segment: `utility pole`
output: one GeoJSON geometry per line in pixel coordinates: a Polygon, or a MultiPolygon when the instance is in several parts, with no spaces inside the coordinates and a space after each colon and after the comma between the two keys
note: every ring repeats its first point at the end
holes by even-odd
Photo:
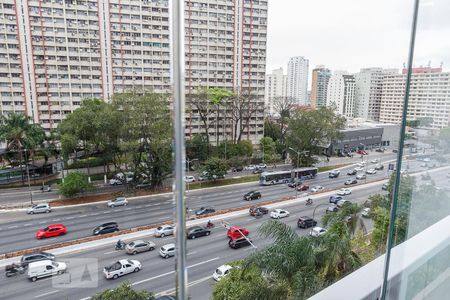
{"type": "Polygon", "coordinates": [[[24,149],[25,154],[25,158],[26,168],[27,176],[28,188],[30,196],[30,202],[32,206],[33,204],[33,197],[31,189],[30,179],[29,168],[28,162],[27,149],[24,149]]]}

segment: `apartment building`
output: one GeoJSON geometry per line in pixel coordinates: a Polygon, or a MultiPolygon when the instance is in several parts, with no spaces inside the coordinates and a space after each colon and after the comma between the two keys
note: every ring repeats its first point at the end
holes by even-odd
{"type": "Polygon", "coordinates": [[[355,77],[346,73],[345,71],[336,71],[330,78],[327,89],[327,106],[331,106],[335,107],[337,113],[348,118],[354,118],[355,102],[355,77]]]}
{"type": "Polygon", "coordinates": [[[270,115],[274,115],[276,112],[276,103],[277,99],[283,98],[287,97],[287,75],[285,75],[282,67],[277,69],[273,70],[271,74],[266,74],[265,89],[265,104],[266,112],[270,115]]]}
{"type": "MultiPolygon", "coordinates": [[[[431,121],[430,128],[435,129],[439,129],[449,126],[450,114],[450,72],[443,72],[441,68],[422,67],[418,68],[413,68],[411,81],[411,85],[407,115],[407,120],[419,120],[423,118],[430,118],[431,121]]],[[[401,123],[405,87],[406,83],[406,74],[407,70],[404,68],[401,74],[397,73],[386,74],[383,79],[382,90],[380,114],[380,121],[387,123],[401,123]]]]}
{"type": "Polygon", "coordinates": [[[287,75],[288,79],[287,86],[287,96],[294,100],[297,105],[304,106],[309,105],[308,92],[308,80],[309,60],[303,57],[299,56],[297,57],[292,57],[289,59],[288,66],[287,75]]]}
{"type": "Polygon", "coordinates": [[[322,106],[326,106],[327,93],[328,83],[331,76],[331,71],[323,66],[321,65],[313,69],[312,74],[311,94],[310,97],[310,104],[312,108],[317,108],[322,106]]]}
{"type": "MultiPolygon", "coordinates": [[[[4,114],[10,112],[23,112],[48,130],[56,127],[64,117],[80,106],[82,99],[96,97],[109,101],[114,93],[135,89],[151,90],[157,92],[170,92],[169,0],[112,0],[108,1],[86,0],[3,0],[0,5],[0,112],[4,114]]],[[[263,131],[263,122],[266,43],[267,1],[187,0],[185,4],[186,56],[186,91],[191,94],[197,86],[225,88],[240,93],[250,93],[257,109],[246,132],[247,139],[258,140],[263,131]]],[[[189,109],[186,132],[189,137],[203,131],[196,113],[189,109]]],[[[218,131],[222,141],[227,138],[228,131],[221,127],[223,131],[218,131]]],[[[233,126],[233,121],[229,120],[229,127],[233,126]]]]}

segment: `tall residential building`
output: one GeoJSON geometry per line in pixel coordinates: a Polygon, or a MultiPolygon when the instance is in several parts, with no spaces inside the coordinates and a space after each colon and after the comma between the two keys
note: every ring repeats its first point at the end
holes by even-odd
{"type": "Polygon", "coordinates": [[[330,78],[327,89],[327,106],[334,106],[337,113],[348,118],[354,118],[355,102],[355,79],[353,75],[349,75],[345,72],[341,71],[336,71],[330,78]]]}
{"type": "Polygon", "coordinates": [[[271,74],[266,74],[265,91],[265,106],[268,114],[273,115],[276,111],[276,102],[278,98],[282,98],[287,96],[287,76],[283,72],[283,68],[274,69],[271,74]]]}
{"type": "MultiPolygon", "coordinates": [[[[169,0],[112,0],[44,1],[2,0],[0,6],[0,113],[23,112],[46,129],[55,128],[64,117],[80,106],[82,98],[97,97],[109,101],[114,93],[135,89],[143,89],[158,92],[170,92],[169,0]]],[[[254,140],[259,139],[263,131],[263,121],[267,10],[267,0],[249,2],[245,0],[227,1],[196,0],[185,3],[186,52],[186,92],[191,92],[196,86],[219,87],[242,93],[250,93],[257,109],[245,136],[254,140]]],[[[186,134],[204,132],[195,113],[188,116],[186,134]]],[[[232,120],[218,132],[222,139],[228,137],[228,128],[233,126],[232,120]],[[227,127],[227,134],[222,132],[227,127]]]]}
{"type": "MultiPolygon", "coordinates": [[[[442,68],[420,67],[422,68],[413,68],[407,115],[407,120],[417,120],[423,118],[431,118],[432,120],[430,127],[434,129],[439,129],[449,126],[450,114],[450,72],[442,72],[442,68]]],[[[388,123],[399,123],[401,122],[406,80],[406,71],[405,68],[401,74],[386,74],[383,79],[381,103],[380,116],[380,121],[388,123]]]]}
{"type": "Polygon", "coordinates": [[[328,83],[331,76],[331,71],[323,66],[321,65],[313,69],[312,74],[312,81],[311,90],[310,103],[312,108],[317,108],[322,106],[326,106],[327,93],[328,83]]]}
{"type": "Polygon", "coordinates": [[[288,79],[287,86],[287,96],[291,98],[299,105],[304,106],[309,105],[308,92],[308,77],[309,61],[303,57],[299,56],[297,57],[292,57],[289,59],[288,66],[287,75],[288,79]]]}
{"type": "Polygon", "coordinates": [[[381,100],[381,94],[383,75],[383,70],[380,68],[366,68],[360,70],[360,72],[355,74],[355,81],[356,85],[355,96],[355,117],[362,118],[366,120],[370,120],[379,121],[380,108],[381,100]]]}

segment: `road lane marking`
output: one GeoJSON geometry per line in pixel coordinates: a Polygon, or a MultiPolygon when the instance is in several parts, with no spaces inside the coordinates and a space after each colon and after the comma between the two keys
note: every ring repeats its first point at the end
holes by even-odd
{"type": "MultiPolygon", "coordinates": [[[[209,275],[192,282],[188,283],[188,287],[191,287],[198,284],[203,282],[212,278],[212,277],[213,276],[209,275]]],[[[174,294],[175,290],[174,288],[167,290],[156,294],[157,297],[161,296],[174,294]]]]}
{"type": "Polygon", "coordinates": [[[8,229],[17,228],[18,226],[19,225],[15,225],[7,227],[8,229]]]}
{"type": "Polygon", "coordinates": [[[67,220],[76,218],[74,217],[66,217],[67,220]]]}
{"type": "Polygon", "coordinates": [[[81,215],[78,217],[87,217],[87,215],[81,215]]]}
{"type": "Polygon", "coordinates": [[[31,223],[27,223],[27,224],[22,225],[24,226],[31,226],[33,224],[31,223]]]}
{"type": "Polygon", "coordinates": [[[55,290],[53,291],[52,291],[42,294],[35,296],[35,298],[39,298],[43,297],[59,292],[59,290],[55,290]]]}
{"type": "Polygon", "coordinates": [[[110,251],[102,254],[106,255],[111,254],[113,253],[116,253],[118,251],[110,251]]]}
{"type": "Polygon", "coordinates": [[[219,259],[219,257],[217,257],[201,262],[198,263],[187,267],[188,269],[191,268],[204,264],[214,261],[219,259]]]}
{"type": "Polygon", "coordinates": [[[187,256],[192,255],[196,253],[197,253],[197,251],[193,251],[188,253],[187,252],[187,256]]]}
{"type": "Polygon", "coordinates": [[[58,219],[53,219],[54,222],[60,221],[60,218],[56,218],[58,219]]]}

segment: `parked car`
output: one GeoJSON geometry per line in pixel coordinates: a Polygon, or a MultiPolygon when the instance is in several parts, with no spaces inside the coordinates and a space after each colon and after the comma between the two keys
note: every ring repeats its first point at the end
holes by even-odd
{"type": "Polygon", "coordinates": [[[252,171],[252,174],[260,174],[264,172],[264,170],[260,168],[256,168],[256,169],[252,171]]]}
{"type": "Polygon", "coordinates": [[[227,232],[227,236],[231,239],[235,239],[243,236],[243,235],[247,236],[249,235],[249,231],[247,229],[239,227],[240,226],[233,226],[235,227],[230,227],[227,232]]]}
{"type": "Polygon", "coordinates": [[[42,261],[37,261],[29,263],[28,268],[27,276],[30,280],[34,282],[38,279],[41,278],[65,273],[67,266],[64,262],[57,262],[50,260],[40,260],[42,261]]]}
{"type": "Polygon", "coordinates": [[[366,172],[366,174],[373,175],[377,173],[378,172],[374,169],[368,169],[366,172]]]}
{"type": "Polygon", "coordinates": [[[257,165],[257,168],[264,169],[268,168],[266,167],[268,166],[264,163],[261,163],[257,165]]]}
{"type": "Polygon", "coordinates": [[[349,185],[356,184],[358,183],[356,179],[349,179],[345,181],[344,185],[349,185]]]}
{"type": "Polygon", "coordinates": [[[347,173],[347,175],[352,176],[357,174],[357,170],[355,169],[351,170],[350,169],[347,173]]]}
{"type": "Polygon", "coordinates": [[[294,188],[302,184],[302,181],[300,179],[296,179],[288,183],[288,187],[294,188]]]}
{"type": "Polygon", "coordinates": [[[387,191],[388,189],[388,183],[384,183],[382,186],[382,190],[387,191]]]}
{"type": "Polygon", "coordinates": [[[258,211],[262,213],[263,214],[268,214],[269,210],[265,207],[263,207],[253,206],[249,208],[249,213],[252,217],[253,216],[257,215],[258,211]]]}
{"type": "Polygon", "coordinates": [[[242,237],[243,238],[234,239],[230,239],[229,242],[229,247],[233,249],[237,249],[243,247],[251,245],[251,241],[249,239],[242,237]]]}
{"type": "Polygon", "coordinates": [[[251,191],[249,192],[245,194],[244,193],[243,199],[247,201],[256,199],[260,199],[262,195],[261,194],[259,191],[251,191]]]}
{"type": "Polygon", "coordinates": [[[349,195],[351,194],[351,190],[347,188],[341,188],[341,189],[337,191],[337,195],[342,196],[349,195]]]}
{"type": "Polygon", "coordinates": [[[342,199],[340,200],[336,203],[337,207],[341,208],[345,205],[351,204],[352,203],[348,200],[342,199]]]}
{"type": "Polygon", "coordinates": [[[329,206],[328,206],[326,210],[326,213],[335,212],[339,211],[338,210],[338,207],[334,204],[329,206]]]}
{"type": "Polygon", "coordinates": [[[124,197],[117,197],[113,200],[108,201],[107,206],[110,207],[124,206],[128,205],[128,202],[126,198],[124,197]]]}
{"type": "Polygon", "coordinates": [[[329,197],[329,203],[333,203],[335,204],[339,201],[343,199],[345,199],[341,196],[333,195],[329,197]]]}
{"type": "Polygon", "coordinates": [[[45,203],[40,203],[42,204],[35,204],[31,206],[31,207],[27,209],[27,213],[29,214],[44,213],[50,213],[52,210],[49,204],[45,203]]]}
{"type": "Polygon", "coordinates": [[[243,171],[244,167],[242,166],[236,166],[232,168],[232,172],[239,172],[243,171]]]}
{"type": "Polygon", "coordinates": [[[209,236],[211,232],[210,230],[204,227],[198,226],[193,226],[195,227],[188,228],[187,231],[187,238],[190,239],[194,239],[198,237],[207,236],[209,236]]]}
{"type": "Polygon", "coordinates": [[[202,215],[211,214],[209,213],[214,213],[215,211],[215,209],[211,207],[201,207],[201,208],[195,211],[195,213],[197,216],[202,215]]]}
{"type": "Polygon", "coordinates": [[[254,165],[249,165],[244,168],[246,170],[253,170],[257,167],[254,165]]]}
{"type": "Polygon", "coordinates": [[[313,237],[319,237],[323,235],[327,232],[327,230],[321,227],[315,227],[310,231],[309,235],[313,237]]]}
{"type": "Polygon", "coordinates": [[[340,171],[338,170],[332,170],[334,171],[330,171],[329,174],[329,178],[336,178],[340,175],[340,171]]]}
{"type": "Polygon", "coordinates": [[[309,217],[305,216],[301,217],[300,217],[297,222],[297,226],[300,228],[308,228],[313,227],[317,225],[317,221],[309,217]]]}
{"type": "Polygon", "coordinates": [[[113,178],[109,180],[109,184],[112,185],[122,185],[125,181],[125,179],[127,183],[129,183],[133,181],[134,175],[132,172],[125,172],[125,176],[124,173],[120,173],[116,174],[113,178]],[[125,178],[126,176],[126,180],[125,178]]]}
{"type": "Polygon", "coordinates": [[[289,216],[289,212],[285,210],[281,209],[275,209],[270,213],[270,217],[274,219],[278,219],[282,218],[287,217],[289,216]]]}
{"type": "Polygon", "coordinates": [[[67,229],[64,224],[58,223],[60,224],[53,224],[48,226],[43,229],[41,229],[36,232],[36,239],[40,239],[64,235],[67,233],[67,229]]]}
{"type": "Polygon", "coordinates": [[[311,192],[319,192],[325,189],[324,188],[324,187],[319,185],[317,186],[313,186],[315,187],[311,188],[311,192]]]}
{"type": "Polygon", "coordinates": [[[300,185],[296,187],[297,191],[306,191],[310,188],[309,187],[308,185],[301,184],[303,185],[300,185]]]}
{"type": "Polygon", "coordinates": [[[233,268],[232,266],[228,265],[223,265],[219,267],[218,267],[213,274],[213,278],[215,281],[219,281],[224,277],[228,275],[229,273],[233,268]]]}
{"type": "Polygon", "coordinates": [[[366,218],[369,218],[370,216],[370,208],[364,208],[361,213],[361,217],[362,216],[366,218]]]}
{"type": "Polygon", "coordinates": [[[209,177],[207,172],[203,172],[198,176],[198,180],[200,181],[204,181],[209,180],[209,177]]]}
{"type": "Polygon", "coordinates": [[[96,227],[93,231],[93,235],[105,234],[119,231],[118,224],[115,222],[107,222],[96,227]]]}
{"type": "Polygon", "coordinates": [[[358,174],[356,177],[356,179],[360,180],[365,179],[366,179],[366,175],[364,174],[358,174]]]}
{"type": "Polygon", "coordinates": [[[121,276],[132,273],[140,271],[142,267],[141,263],[138,260],[121,259],[110,265],[105,267],[103,270],[103,273],[107,280],[108,279],[116,279],[121,276]]]}
{"type": "Polygon", "coordinates": [[[159,253],[161,257],[166,258],[166,259],[170,257],[175,256],[175,244],[173,243],[169,244],[167,244],[161,247],[159,253]]]}
{"type": "Polygon", "coordinates": [[[22,267],[27,267],[29,263],[46,260],[51,260],[52,262],[55,258],[55,255],[45,252],[35,252],[31,253],[25,254],[21,257],[20,263],[22,267]]]}
{"type": "Polygon", "coordinates": [[[157,227],[157,229],[155,231],[155,237],[164,237],[169,235],[173,235],[175,230],[175,227],[172,225],[164,225],[157,227]]]}
{"type": "Polygon", "coordinates": [[[143,252],[152,251],[155,249],[156,244],[153,242],[152,241],[136,240],[137,241],[132,241],[132,242],[126,245],[125,249],[127,254],[131,254],[135,255],[135,254],[143,252]]]}
{"type": "Polygon", "coordinates": [[[384,166],[382,164],[378,164],[374,167],[376,168],[374,169],[379,171],[384,169],[384,166]]]}
{"type": "Polygon", "coordinates": [[[196,181],[195,177],[190,175],[189,176],[185,176],[184,179],[186,183],[192,183],[196,181]]]}

